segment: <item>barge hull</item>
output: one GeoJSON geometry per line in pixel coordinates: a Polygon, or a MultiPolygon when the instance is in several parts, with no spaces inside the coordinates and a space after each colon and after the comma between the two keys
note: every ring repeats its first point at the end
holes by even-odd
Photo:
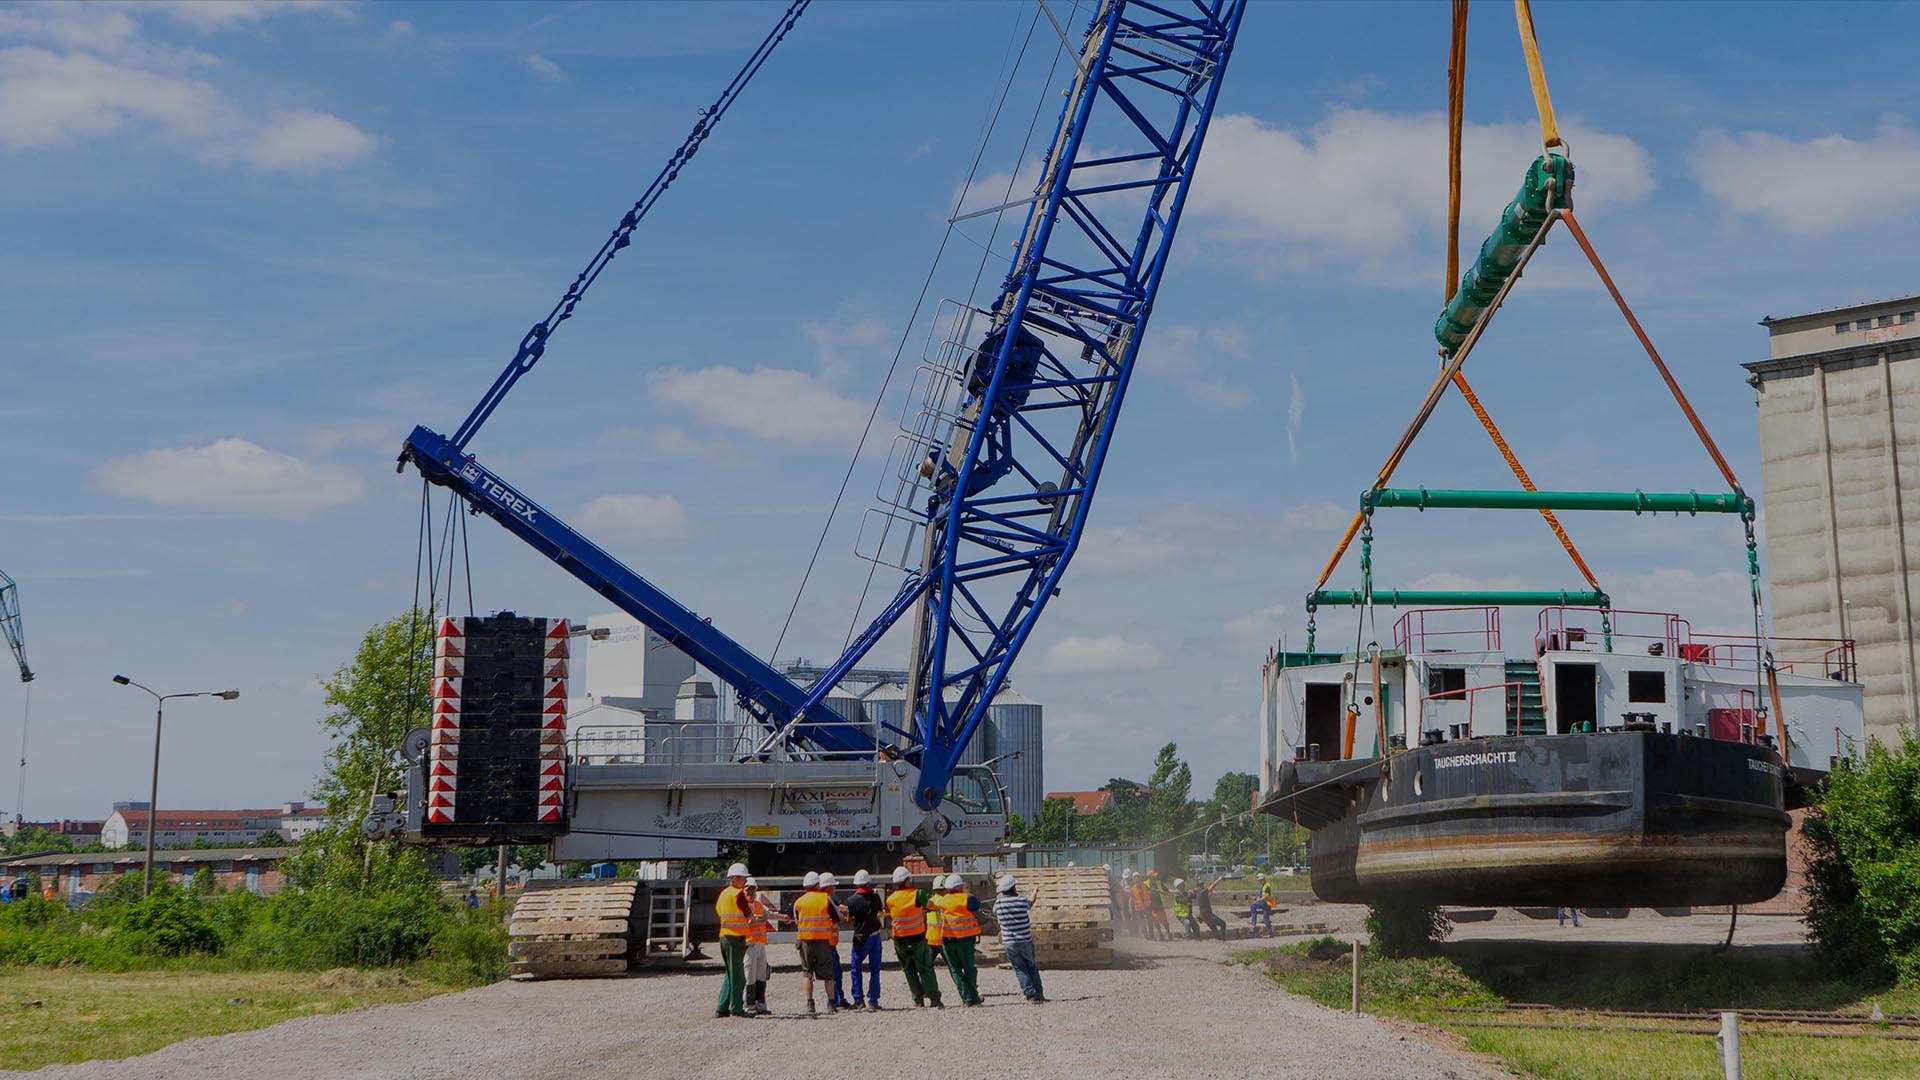
{"type": "Polygon", "coordinates": [[[1745,743],[1650,731],[1478,739],[1396,752],[1383,761],[1296,762],[1285,765],[1270,810],[1313,828],[1313,891],[1327,901],[1369,903],[1391,900],[1459,905],[1634,907],[1755,903],[1777,894],[1785,882],[1785,770],[1772,750],[1745,743]]]}

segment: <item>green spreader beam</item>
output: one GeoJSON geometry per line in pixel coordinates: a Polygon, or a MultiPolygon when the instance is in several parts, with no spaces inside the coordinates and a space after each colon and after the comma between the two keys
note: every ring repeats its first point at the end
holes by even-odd
{"type": "Polygon", "coordinates": [[[1309,606],[1362,606],[1368,603],[1393,607],[1412,606],[1485,606],[1610,608],[1610,599],[1606,593],[1598,591],[1485,591],[1457,590],[1372,590],[1370,602],[1366,592],[1359,590],[1320,590],[1308,595],[1309,606]]]}
{"type": "Polygon", "coordinates": [[[1397,507],[1422,509],[1439,508],[1482,509],[1629,511],[1637,514],[1662,511],[1688,514],[1715,513],[1752,515],[1755,501],[1741,492],[1703,494],[1696,492],[1674,493],[1569,491],[1479,490],[1427,489],[1423,488],[1383,488],[1362,493],[1362,509],[1397,507]]]}

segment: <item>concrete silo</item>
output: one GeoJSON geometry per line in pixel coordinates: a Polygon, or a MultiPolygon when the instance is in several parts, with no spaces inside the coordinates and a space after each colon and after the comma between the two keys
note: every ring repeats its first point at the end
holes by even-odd
{"type": "Polygon", "coordinates": [[[866,722],[875,726],[875,738],[883,742],[897,742],[900,736],[889,731],[888,727],[908,731],[905,704],[905,689],[900,683],[888,681],[876,685],[860,700],[866,722]]]}
{"type": "MultiPolygon", "coordinates": [[[[977,760],[998,756],[1004,758],[993,767],[1007,791],[1008,812],[1031,820],[1044,801],[1042,706],[1008,685],[991,702],[981,734],[991,734],[992,753],[977,760]]],[[[975,745],[982,741],[977,734],[975,745]]]]}

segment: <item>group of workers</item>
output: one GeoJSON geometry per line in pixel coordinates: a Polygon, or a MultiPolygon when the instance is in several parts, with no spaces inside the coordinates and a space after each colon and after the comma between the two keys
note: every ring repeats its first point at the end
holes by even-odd
{"type": "MultiPolygon", "coordinates": [[[[966,1006],[981,1005],[975,947],[983,926],[983,908],[957,874],[936,874],[925,887],[918,887],[905,866],[893,870],[890,890],[882,897],[867,869],[857,871],[852,880],[854,891],[843,903],[834,897],[839,882],[833,873],[806,873],[801,890],[783,911],[764,894],[743,863],[728,869],[728,884],[716,900],[724,975],[714,1016],[748,1018],[772,1013],[765,994],[771,968],[766,951],[769,932],[780,925],[794,927],[809,1016],[817,1014],[816,980],[825,991],[828,1014],[847,1008],[881,1011],[881,936],[889,935],[915,1007],[945,1008],[934,961],[944,960],[958,999],[966,1006]],[[839,949],[843,927],[850,933],[850,982],[839,949]]],[[[991,913],[1010,966],[1014,968],[1024,998],[1033,1003],[1046,1002],[1034,955],[1029,897],[1022,896],[1012,875],[1001,875],[991,913]]]]}
{"type": "MultiPolygon", "coordinates": [[[[1117,925],[1137,937],[1169,941],[1173,938],[1168,912],[1181,921],[1185,938],[1195,939],[1210,931],[1215,937],[1225,941],[1227,924],[1213,909],[1213,892],[1223,879],[1189,885],[1185,879],[1175,878],[1169,887],[1163,883],[1157,871],[1123,870],[1113,882],[1112,913],[1117,925]]],[[[1248,915],[1249,925],[1264,925],[1266,937],[1274,937],[1272,915],[1276,909],[1274,887],[1265,874],[1260,875],[1248,915]]]]}

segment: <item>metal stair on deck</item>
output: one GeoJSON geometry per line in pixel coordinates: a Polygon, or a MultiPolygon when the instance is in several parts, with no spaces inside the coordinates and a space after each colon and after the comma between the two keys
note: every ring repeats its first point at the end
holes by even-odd
{"type": "Polygon", "coordinates": [[[1508,659],[1505,663],[1505,680],[1508,684],[1508,717],[1514,716],[1517,708],[1519,720],[1519,734],[1545,734],[1546,720],[1538,665],[1536,661],[1508,659]]]}

